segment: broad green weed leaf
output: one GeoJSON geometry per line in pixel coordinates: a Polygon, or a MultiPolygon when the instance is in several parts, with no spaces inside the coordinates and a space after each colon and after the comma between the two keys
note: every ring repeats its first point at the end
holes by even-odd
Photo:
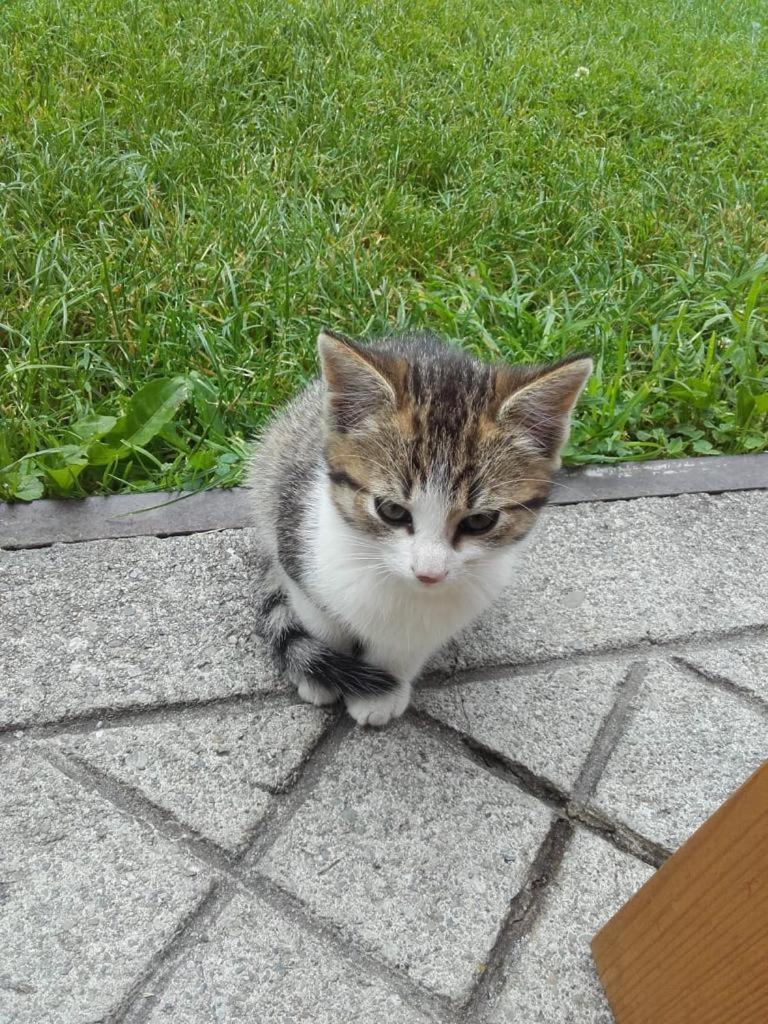
{"type": "Polygon", "coordinates": [[[736,390],[736,413],[737,421],[740,426],[745,426],[749,421],[752,415],[755,404],[755,398],[745,384],[740,384],[736,390]]]}
{"type": "Polygon", "coordinates": [[[67,494],[73,490],[79,476],[89,463],[87,451],[87,444],[80,445],[68,444],[41,455],[38,460],[38,466],[44,473],[47,479],[53,483],[57,491],[67,494]]]}
{"type": "Polygon", "coordinates": [[[82,462],[75,463],[71,463],[62,468],[55,469],[45,468],[46,475],[56,486],[61,491],[66,493],[72,490],[75,485],[80,474],[86,467],[88,463],[84,458],[82,462]]]}
{"type": "Polygon", "coordinates": [[[92,415],[84,418],[72,425],[70,429],[75,435],[85,440],[96,440],[102,437],[114,428],[117,422],[117,418],[113,416],[92,415]]]}
{"type": "Polygon", "coordinates": [[[187,378],[183,376],[153,380],[135,393],[130,400],[126,413],[103,439],[106,445],[141,447],[145,445],[168,423],[172,420],[178,408],[187,398],[189,390],[189,383],[187,378]]]}
{"type": "Polygon", "coordinates": [[[23,501],[32,501],[41,498],[44,492],[44,487],[42,482],[37,476],[27,475],[20,478],[13,491],[13,496],[17,499],[23,501]]]}
{"type": "Polygon", "coordinates": [[[716,453],[716,450],[710,442],[704,439],[700,439],[693,442],[692,447],[697,454],[708,455],[716,453]]]}
{"type": "Polygon", "coordinates": [[[765,445],[765,437],[761,434],[753,433],[749,433],[743,438],[742,445],[746,451],[758,451],[763,449],[765,445]]]}
{"type": "Polygon", "coordinates": [[[216,463],[217,458],[216,453],[210,450],[202,450],[191,454],[187,460],[187,465],[194,470],[207,470],[213,467],[216,463]]]}
{"type": "Polygon", "coordinates": [[[108,465],[114,462],[125,453],[120,448],[97,441],[88,448],[88,460],[90,465],[95,466],[101,466],[108,465]]]}

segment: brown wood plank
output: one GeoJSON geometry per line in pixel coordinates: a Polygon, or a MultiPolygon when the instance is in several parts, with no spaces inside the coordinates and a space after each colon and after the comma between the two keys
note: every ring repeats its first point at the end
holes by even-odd
{"type": "Polygon", "coordinates": [[[740,788],[600,931],[591,944],[596,965],[618,1024],[766,1024],[768,1020],[768,762],[740,788]]]}

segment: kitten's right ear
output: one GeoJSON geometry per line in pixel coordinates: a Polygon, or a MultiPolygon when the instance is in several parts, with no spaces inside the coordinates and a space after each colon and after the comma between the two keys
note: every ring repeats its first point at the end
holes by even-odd
{"type": "Polygon", "coordinates": [[[328,409],[336,429],[343,433],[358,426],[369,416],[384,404],[397,405],[397,396],[394,384],[390,378],[392,369],[381,356],[361,347],[342,335],[322,329],[317,340],[322,375],[328,390],[328,409]]]}

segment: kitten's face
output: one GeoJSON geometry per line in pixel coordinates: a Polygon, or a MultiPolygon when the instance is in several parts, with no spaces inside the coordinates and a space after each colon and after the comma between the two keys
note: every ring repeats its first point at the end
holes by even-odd
{"type": "Polygon", "coordinates": [[[326,453],[333,503],[352,531],[361,567],[397,575],[415,587],[437,593],[453,583],[479,581],[488,568],[529,532],[547,498],[552,476],[559,464],[559,451],[567,436],[570,412],[592,368],[585,357],[553,367],[523,367],[489,366],[426,336],[364,348],[324,332],[318,339],[327,389],[326,453]]]}

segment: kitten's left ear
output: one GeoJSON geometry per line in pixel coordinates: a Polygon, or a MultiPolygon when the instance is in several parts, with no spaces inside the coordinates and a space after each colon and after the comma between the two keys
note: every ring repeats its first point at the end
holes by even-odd
{"type": "Polygon", "coordinates": [[[496,419],[502,426],[520,432],[526,436],[540,453],[549,458],[556,458],[569,435],[571,413],[593,369],[592,359],[585,355],[578,355],[556,364],[530,369],[527,380],[522,382],[502,401],[496,419]]]}

